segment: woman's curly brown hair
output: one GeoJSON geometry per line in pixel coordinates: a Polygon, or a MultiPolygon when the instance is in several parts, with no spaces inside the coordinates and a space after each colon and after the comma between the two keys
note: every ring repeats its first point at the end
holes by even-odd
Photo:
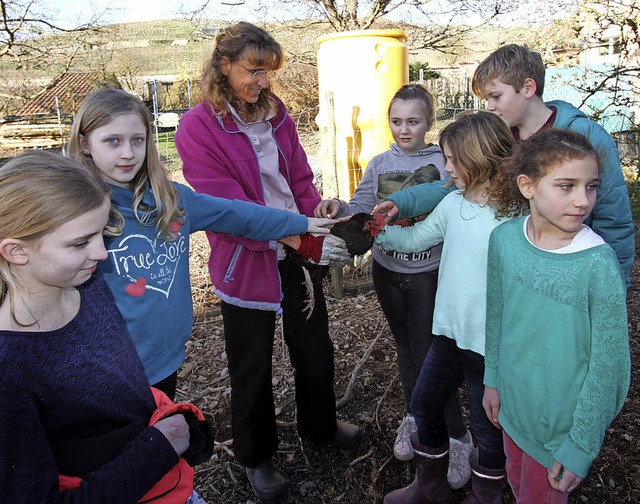
{"type": "Polygon", "coordinates": [[[493,180],[503,164],[511,156],[515,143],[512,134],[505,122],[495,114],[485,111],[469,111],[458,115],[454,121],[448,125],[441,131],[439,141],[441,149],[451,151],[451,160],[455,165],[458,176],[464,184],[464,192],[471,191],[487,182],[493,180]]]}
{"type": "Polygon", "coordinates": [[[278,42],[266,31],[250,23],[244,22],[239,22],[220,31],[215,38],[212,53],[205,63],[202,76],[201,93],[203,99],[211,104],[218,116],[225,117],[228,111],[228,104],[231,104],[245,121],[263,120],[269,113],[275,114],[278,106],[270,85],[260,93],[257,103],[253,104],[244,102],[235,98],[228,84],[227,76],[223,74],[220,66],[221,60],[225,58],[232,63],[245,58],[253,65],[263,67],[272,71],[280,69],[284,62],[284,58],[282,49],[278,42]]]}

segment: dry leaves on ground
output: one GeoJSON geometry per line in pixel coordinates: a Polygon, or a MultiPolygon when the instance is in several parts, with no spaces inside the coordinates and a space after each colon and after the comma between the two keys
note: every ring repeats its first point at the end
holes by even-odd
{"type": "MultiPolygon", "coordinates": [[[[363,442],[355,454],[346,457],[330,447],[317,447],[301,441],[296,434],[295,423],[293,378],[285,347],[280,338],[275,342],[273,384],[280,434],[280,447],[275,459],[277,464],[290,478],[292,490],[291,502],[315,504],[344,503],[381,503],[384,493],[409,483],[413,477],[413,464],[393,459],[392,445],[398,423],[405,414],[395,356],[395,346],[365,270],[361,268],[345,274],[345,296],[340,300],[333,298],[331,284],[325,284],[332,337],[335,349],[336,375],[335,390],[340,407],[338,417],[360,425],[364,432],[363,442]]],[[[234,459],[230,429],[230,387],[224,347],[222,323],[207,271],[208,246],[203,236],[194,235],[191,262],[196,317],[192,339],[189,344],[187,359],[180,375],[179,398],[193,401],[215,420],[216,428],[216,451],[212,461],[196,469],[196,487],[210,504],[251,503],[253,497],[243,469],[234,459]]],[[[640,397],[637,374],[640,352],[638,337],[640,330],[640,276],[637,265],[634,271],[634,284],[629,292],[629,314],[633,369],[632,386],[623,411],[610,428],[601,453],[592,466],[589,476],[570,498],[571,503],[640,503],[640,397]]],[[[456,502],[461,502],[469,491],[468,486],[456,492],[456,502]]],[[[505,489],[502,501],[512,504],[514,500],[509,490],[505,489]]]]}

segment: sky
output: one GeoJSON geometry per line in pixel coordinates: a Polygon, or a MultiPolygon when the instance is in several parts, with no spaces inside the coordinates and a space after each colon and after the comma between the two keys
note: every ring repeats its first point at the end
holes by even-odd
{"type": "MultiPolygon", "coordinates": [[[[186,12],[195,10],[201,6],[204,0],[157,0],[153,3],[128,0],[111,0],[107,2],[92,0],[39,0],[39,4],[46,9],[48,18],[54,20],[65,28],[71,28],[89,22],[96,13],[100,13],[99,24],[134,22],[186,17],[186,12]]],[[[274,20],[274,11],[280,3],[276,0],[272,2],[274,9],[270,8],[268,13],[257,10],[258,4],[255,0],[210,0],[206,12],[206,17],[231,21],[244,20],[256,22],[267,16],[274,20]]]]}
{"type": "MultiPolygon", "coordinates": [[[[188,13],[199,9],[207,0],[156,0],[152,2],[128,0],[34,0],[43,12],[43,17],[56,23],[63,28],[74,28],[91,21],[99,14],[98,24],[123,23],[175,18],[189,18],[188,13]]],[[[231,22],[243,20],[253,22],[262,22],[308,17],[299,9],[297,15],[290,12],[291,7],[283,6],[279,0],[208,0],[208,6],[200,18],[219,19],[231,22]],[[268,5],[268,8],[260,8],[260,4],[268,5]]],[[[514,14],[500,16],[500,25],[520,24],[527,19],[531,22],[538,16],[531,16],[532,10],[530,3],[518,4],[517,0],[503,0],[502,5],[521,5],[514,14]]],[[[402,7],[389,16],[393,19],[399,19],[411,23],[423,23],[427,21],[419,15],[414,19],[415,11],[407,7],[402,7]]],[[[430,4],[436,12],[448,12],[451,8],[447,0],[432,0],[430,4]]],[[[479,23],[482,18],[467,13],[456,21],[472,24],[479,23]]],[[[435,22],[446,23],[450,16],[443,14],[441,19],[437,16],[431,17],[435,22]]],[[[576,0],[552,0],[558,5],[562,3],[570,3],[576,0]]],[[[549,20],[549,12],[542,18],[549,20]]],[[[538,7],[542,8],[544,1],[538,7]]]]}

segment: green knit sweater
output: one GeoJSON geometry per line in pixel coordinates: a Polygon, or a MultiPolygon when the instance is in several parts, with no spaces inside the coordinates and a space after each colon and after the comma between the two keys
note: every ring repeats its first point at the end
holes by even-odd
{"type": "Polygon", "coordinates": [[[499,422],[521,449],[548,469],[555,459],[576,475],[584,478],[591,463],[599,451],[607,428],[622,407],[630,382],[630,363],[625,286],[615,254],[607,244],[573,253],[559,254],[537,249],[524,237],[522,217],[496,227],[490,238],[488,259],[485,385],[497,389],[500,397],[499,422]]]}

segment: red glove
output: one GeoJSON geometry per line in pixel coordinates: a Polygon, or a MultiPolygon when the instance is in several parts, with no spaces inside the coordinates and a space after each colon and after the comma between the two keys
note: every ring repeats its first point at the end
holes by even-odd
{"type": "Polygon", "coordinates": [[[344,240],[340,237],[329,234],[321,236],[313,236],[310,232],[301,236],[301,244],[297,251],[298,254],[315,264],[324,266],[329,265],[335,265],[347,263],[351,258],[344,240]]]}
{"type": "Polygon", "coordinates": [[[297,251],[298,254],[305,258],[311,259],[314,263],[319,263],[322,255],[322,249],[324,238],[323,236],[314,236],[308,233],[301,236],[301,244],[297,251]]]}

